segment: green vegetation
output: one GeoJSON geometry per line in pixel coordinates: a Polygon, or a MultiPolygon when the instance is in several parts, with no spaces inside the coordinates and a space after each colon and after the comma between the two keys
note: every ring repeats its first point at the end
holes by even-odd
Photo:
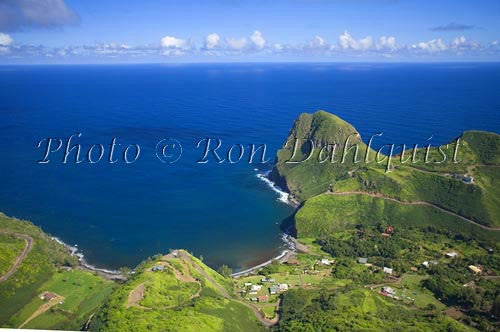
{"type": "MultiPolygon", "coordinates": [[[[271,176],[279,184],[290,191],[292,199],[303,201],[327,191],[340,192],[360,191],[388,197],[407,202],[426,202],[455,213],[487,226],[500,226],[500,197],[498,193],[498,187],[491,184],[500,182],[500,156],[500,134],[472,131],[464,132],[459,140],[445,146],[428,148],[422,147],[415,150],[415,162],[411,161],[413,150],[407,148],[406,154],[400,158],[394,156],[389,166],[387,156],[367,148],[360,138],[351,135],[358,132],[350,124],[329,113],[319,111],[313,114],[303,114],[295,121],[287,140],[287,144],[277,153],[277,162],[271,176]],[[309,140],[315,142],[315,149],[308,161],[297,163],[289,163],[290,160],[299,161],[305,160],[311,150],[309,140]],[[302,139],[295,157],[291,158],[294,152],[294,142],[296,138],[302,139]],[[358,162],[354,163],[355,143],[358,148],[358,162]],[[332,156],[335,151],[334,159],[327,159],[328,155],[332,156]],[[464,182],[469,175],[471,183],[464,182]],[[335,150],[331,147],[337,143],[335,150]]],[[[387,147],[382,152],[388,153],[387,147]]]]}
{"type": "Polygon", "coordinates": [[[369,290],[350,287],[345,287],[334,290],[318,290],[308,291],[301,289],[292,290],[284,294],[280,311],[281,317],[279,324],[275,327],[275,331],[358,331],[362,330],[377,331],[399,330],[406,331],[467,331],[472,330],[434,310],[419,311],[408,308],[369,290]]]}
{"type": "Polygon", "coordinates": [[[25,247],[26,243],[24,240],[19,238],[12,234],[6,234],[0,233],[0,276],[4,275],[12,266],[15,260],[25,247]]]}
{"type": "Polygon", "coordinates": [[[115,284],[91,273],[76,269],[77,258],[71,255],[66,248],[51,238],[39,228],[28,222],[6,217],[0,213],[0,248],[2,248],[2,266],[11,267],[14,260],[26,246],[26,240],[18,237],[18,233],[32,240],[32,247],[12,275],[6,280],[0,283],[0,326],[11,327],[18,327],[25,322],[47,302],[39,298],[47,290],[64,298],[63,304],[55,303],[50,309],[31,318],[23,327],[28,328],[51,329],[67,329],[76,330],[81,328],[96,309],[113,289],[115,284]]]}
{"type": "Polygon", "coordinates": [[[304,205],[295,215],[297,233],[299,237],[312,237],[319,238],[338,231],[353,227],[358,224],[375,224],[379,222],[383,222],[405,227],[414,226],[424,227],[434,225],[447,228],[456,232],[467,234],[472,237],[491,242],[494,246],[498,241],[500,233],[486,230],[430,206],[406,205],[381,198],[355,194],[338,196],[326,194],[322,194],[307,200],[304,205]]]}
{"type": "Polygon", "coordinates": [[[261,328],[253,312],[244,305],[232,299],[233,293],[231,280],[222,276],[205,265],[199,260],[184,251],[180,250],[174,254],[163,256],[156,256],[140,265],[131,279],[113,293],[93,320],[91,329],[98,331],[153,330],[174,331],[257,331],[261,328]]]}
{"type": "Polygon", "coordinates": [[[302,201],[310,197],[326,191],[334,181],[347,177],[349,172],[354,166],[354,159],[355,151],[348,148],[352,145],[358,144],[359,148],[358,155],[362,158],[367,148],[362,142],[355,128],[336,116],[323,111],[319,111],[313,114],[304,113],[295,121],[284,147],[278,151],[276,165],[270,177],[281,186],[289,191],[294,198],[302,201]],[[345,163],[337,162],[333,164],[328,161],[321,163],[318,159],[322,160],[327,157],[327,153],[333,149],[333,145],[338,144],[335,148],[335,159],[341,160],[346,141],[345,163]],[[311,156],[306,162],[294,163],[287,163],[287,161],[296,162],[306,160],[311,152],[311,146],[310,141],[314,142],[315,148],[312,152],[311,156]],[[327,147],[331,150],[320,153],[321,146],[327,147]]]}

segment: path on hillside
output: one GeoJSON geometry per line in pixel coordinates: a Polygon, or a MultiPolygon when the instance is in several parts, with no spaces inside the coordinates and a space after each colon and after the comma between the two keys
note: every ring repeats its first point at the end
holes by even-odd
{"type": "Polygon", "coordinates": [[[180,257],[190,262],[193,267],[206,278],[208,282],[210,282],[213,286],[217,288],[225,298],[236,302],[242,304],[251,309],[254,314],[259,321],[266,327],[270,327],[274,325],[278,322],[279,318],[278,313],[276,313],[276,317],[272,320],[269,320],[263,317],[259,309],[252,305],[241,300],[235,299],[230,296],[227,290],[213,279],[206,271],[193,261],[189,255],[184,252],[180,251],[179,252],[180,257]]]}
{"type": "Polygon", "coordinates": [[[347,191],[345,192],[329,192],[326,194],[335,196],[352,195],[363,195],[372,197],[379,198],[391,201],[405,205],[422,205],[429,206],[451,215],[486,230],[495,231],[500,231],[500,227],[489,227],[478,223],[470,219],[448,210],[428,202],[422,201],[412,201],[410,202],[406,201],[402,201],[398,199],[390,197],[385,196],[379,193],[371,193],[359,191],[347,191]]]}
{"type": "MultiPolygon", "coordinates": [[[[53,293],[51,293],[55,295],[55,297],[40,305],[40,307],[27,319],[17,328],[20,329],[24,326],[29,322],[40,315],[47,311],[54,306],[59,303],[64,301],[65,298],[63,296],[53,293]]],[[[45,292],[41,295],[44,295],[50,292],[45,292]]]]}
{"type": "Polygon", "coordinates": [[[26,245],[22,252],[21,252],[15,260],[14,263],[8,271],[4,275],[0,277],[0,282],[2,282],[8,279],[17,269],[32,248],[33,244],[33,238],[25,234],[16,233],[12,233],[5,231],[0,230],[0,233],[6,234],[10,234],[23,239],[26,241],[26,245]]]}

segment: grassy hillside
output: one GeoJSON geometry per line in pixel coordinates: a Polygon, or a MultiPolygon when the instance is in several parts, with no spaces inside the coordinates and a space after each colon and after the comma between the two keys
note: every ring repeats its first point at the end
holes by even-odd
{"type": "Polygon", "coordinates": [[[52,239],[39,228],[28,222],[6,217],[0,213],[0,247],[2,251],[2,263],[3,271],[10,269],[15,260],[26,246],[26,241],[18,236],[23,236],[32,240],[32,247],[12,275],[4,281],[0,282],[0,326],[45,329],[62,329],[75,330],[80,329],[91,315],[113,289],[114,283],[87,272],[76,269],[77,259],[69,254],[67,249],[52,239]],[[59,297],[49,302],[39,297],[46,292],[51,292],[59,297]]]}
{"type": "MultiPolygon", "coordinates": [[[[333,115],[323,111],[319,111],[313,114],[302,114],[295,122],[287,139],[287,144],[277,153],[277,163],[271,174],[271,178],[290,191],[292,197],[302,202],[312,197],[328,191],[343,192],[359,191],[374,193],[408,202],[427,202],[487,226],[500,226],[500,198],[496,184],[500,181],[500,134],[475,131],[467,131],[457,140],[445,145],[428,149],[421,147],[415,150],[414,162],[406,159],[413,157],[412,147],[408,147],[404,156],[394,156],[388,168],[387,161],[375,163],[377,152],[370,149],[368,153],[368,159],[365,159],[367,147],[359,138],[352,137],[344,147],[348,148],[357,142],[359,147],[357,163],[353,163],[354,149],[348,152],[342,164],[343,145],[336,147],[335,161],[328,160],[322,162],[328,154],[326,150],[321,153],[321,147],[334,143],[345,143],[350,134],[357,133],[356,129],[346,122],[333,115]],[[293,139],[314,140],[316,149],[309,160],[299,163],[288,163],[294,151],[293,139]],[[472,183],[464,183],[467,176],[473,177],[472,183]]],[[[303,148],[292,160],[304,160],[308,154],[310,145],[303,142],[303,148]]],[[[379,161],[385,156],[380,154],[379,161]]]]}
{"type": "Polygon", "coordinates": [[[427,226],[432,225],[441,226],[457,232],[464,233],[486,241],[497,242],[500,238],[500,233],[485,230],[429,206],[422,206],[406,205],[376,197],[355,194],[338,196],[323,194],[307,200],[303,206],[295,215],[297,233],[299,237],[321,237],[346,228],[352,228],[358,224],[374,224],[378,222],[383,222],[395,225],[408,226],[427,226]]]}
{"type": "Polygon", "coordinates": [[[302,201],[327,190],[332,182],[346,177],[349,171],[355,168],[354,162],[355,150],[345,150],[345,163],[338,162],[334,163],[326,162],[322,163],[318,161],[328,159],[328,154],[333,155],[333,145],[338,144],[335,148],[335,159],[341,160],[345,145],[347,149],[352,145],[359,144],[358,158],[363,158],[366,148],[354,127],[335,115],[322,111],[312,114],[303,113],[295,122],[288,136],[285,146],[278,151],[276,163],[270,177],[281,186],[289,191],[294,198],[302,201]],[[306,162],[296,163],[290,163],[286,161],[301,161],[306,160],[311,151],[310,141],[314,142],[315,148],[311,156],[306,162]],[[294,146],[297,138],[297,150],[294,146]],[[321,154],[321,147],[325,148],[321,154]]]}
{"type": "Polygon", "coordinates": [[[147,330],[180,331],[257,331],[261,328],[253,312],[244,305],[232,298],[232,282],[219,274],[195,258],[184,251],[179,251],[177,257],[171,254],[164,256],[158,256],[142,264],[137,270],[136,275],[122,287],[116,290],[93,320],[91,329],[102,331],[147,330]],[[155,266],[163,270],[153,270],[155,266]]]}
{"type": "Polygon", "coordinates": [[[309,290],[298,289],[287,292],[283,297],[281,313],[282,317],[279,324],[275,327],[275,331],[325,331],[335,327],[335,330],[344,331],[471,331],[473,330],[446,316],[432,311],[422,311],[412,310],[405,306],[395,302],[367,289],[351,287],[347,287],[336,290],[309,290]]]}

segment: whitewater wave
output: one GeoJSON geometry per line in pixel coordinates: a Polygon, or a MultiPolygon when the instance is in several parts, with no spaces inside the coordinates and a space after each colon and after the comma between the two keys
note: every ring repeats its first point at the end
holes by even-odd
{"type": "Polygon", "coordinates": [[[277,199],[277,200],[286,204],[288,204],[292,205],[290,201],[289,200],[289,193],[288,193],[284,191],[272,181],[268,178],[269,175],[271,171],[267,171],[262,173],[258,173],[256,176],[265,183],[274,191],[280,196],[277,199]]]}
{"type": "Polygon", "coordinates": [[[121,275],[120,271],[114,270],[110,270],[102,268],[99,268],[95,266],[88,264],[83,253],[79,252],[78,251],[77,245],[73,246],[67,244],[58,238],[56,237],[51,237],[53,240],[67,248],[70,251],[71,255],[76,256],[81,266],[93,271],[102,272],[107,274],[116,275],[121,275]]]}

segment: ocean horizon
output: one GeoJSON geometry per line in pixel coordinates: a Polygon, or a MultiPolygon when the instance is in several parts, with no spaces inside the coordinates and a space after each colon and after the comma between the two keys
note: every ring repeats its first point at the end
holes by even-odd
{"type": "Polygon", "coordinates": [[[151,255],[168,252],[170,248],[184,248],[214,267],[227,264],[237,271],[262,262],[280,253],[283,247],[281,223],[293,215],[294,208],[284,202],[283,194],[273,189],[262,175],[271,170],[277,149],[283,144],[294,121],[301,113],[322,109],[335,114],[354,125],[365,141],[373,134],[383,132],[373,143],[374,148],[390,143],[412,145],[437,145],[449,142],[466,130],[500,131],[500,99],[500,63],[397,63],[292,63],[81,65],[0,66],[1,107],[0,142],[0,180],[4,186],[0,196],[0,211],[10,216],[29,220],[69,245],[77,245],[90,264],[105,268],[132,267],[151,255]],[[51,163],[38,163],[43,157],[43,147],[36,148],[40,141],[49,138],[67,139],[77,133],[82,134],[73,141],[82,145],[83,156],[93,144],[109,145],[114,137],[122,145],[136,144],[141,147],[140,157],[133,163],[62,163],[62,150],[51,154],[51,163]],[[267,162],[218,163],[212,155],[206,164],[197,163],[204,153],[197,143],[206,138],[220,139],[224,153],[232,145],[266,144],[267,162]],[[157,143],[164,139],[174,139],[183,146],[182,157],[175,163],[165,163],[157,158],[157,143]]]}

